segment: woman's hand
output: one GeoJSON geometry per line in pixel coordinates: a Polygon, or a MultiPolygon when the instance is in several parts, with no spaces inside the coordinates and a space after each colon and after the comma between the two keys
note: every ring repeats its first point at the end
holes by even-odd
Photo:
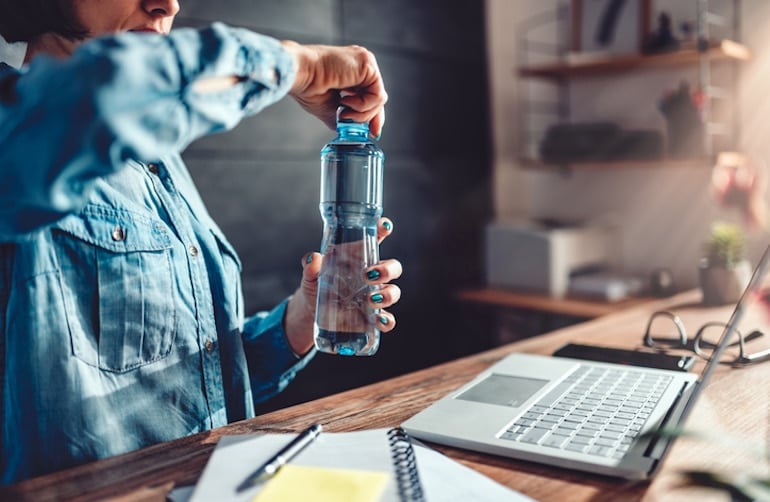
{"type": "Polygon", "coordinates": [[[371,134],[375,137],[380,137],[385,118],[384,107],[387,100],[387,95],[376,59],[371,52],[360,46],[301,45],[291,41],[285,41],[281,44],[294,57],[297,74],[289,94],[306,110],[334,129],[336,124],[336,112],[339,105],[347,108],[340,116],[358,122],[368,122],[371,134]]]}
{"type": "MultiPolygon", "coordinates": [[[[318,276],[323,260],[323,255],[314,251],[304,256],[302,261],[303,271],[301,285],[288,302],[284,323],[285,331],[291,347],[298,354],[304,354],[313,347],[313,331],[318,283],[318,276]]],[[[380,260],[380,262],[364,272],[376,269],[379,273],[379,278],[366,281],[371,285],[380,285],[378,292],[382,297],[382,301],[375,303],[369,300],[373,307],[381,309],[378,318],[380,331],[387,332],[393,330],[396,324],[395,317],[389,312],[384,310],[399,301],[401,294],[400,288],[390,282],[400,277],[402,273],[402,267],[400,262],[394,259],[380,260]]],[[[393,223],[387,218],[381,218],[378,223],[378,242],[381,242],[392,233],[393,223]]]]}

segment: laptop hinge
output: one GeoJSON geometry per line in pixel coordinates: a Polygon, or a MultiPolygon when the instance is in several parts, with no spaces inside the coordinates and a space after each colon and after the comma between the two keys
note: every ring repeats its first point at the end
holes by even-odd
{"type": "MultiPolygon", "coordinates": [[[[683,412],[686,407],[687,399],[682,399],[686,394],[690,395],[694,386],[690,386],[690,382],[685,382],[682,386],[675,399],[662,421],[658,429],[664,428],[669,424],[678,424],[683,412]]],[[[644,453],[644,456],[658,460],[664,456],[673,442],[672,438],[656,435],[650,443],[644,453]]],[[[653,469],[657,467],[658,461],[653,469]]]]}

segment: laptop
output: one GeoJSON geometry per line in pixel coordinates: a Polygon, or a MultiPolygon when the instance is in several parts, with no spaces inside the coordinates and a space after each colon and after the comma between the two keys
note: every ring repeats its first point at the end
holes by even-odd
{"type": "Polygon", "coordinates": [[[512,353],[457,390],[442,398],[404,422],[402,426],[411,436],[431,442],[528,461],[629,479],[646,479],[654,475],[670,448],[673,439],[651,434],[662,428],[674,428],[683,424],[720,361],[736,348],[736,328],[746,334],[760,322],[768,326],[770,307],[767,293],[770,252],[770,247],[764,253],[725,327],[718,326],[711,358],[700,374],[559,357],[512,353]]]}

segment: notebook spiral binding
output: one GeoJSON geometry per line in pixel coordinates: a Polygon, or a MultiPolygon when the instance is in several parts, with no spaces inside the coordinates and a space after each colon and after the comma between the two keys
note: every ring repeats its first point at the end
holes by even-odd
{"type": "Polygon", "coordinates": [[[414,451],[410,437],[401,427],[396,427],[391,429],[387,432],[395,473],[398,490],[401,502],[425,502],[425,497],[420,480],[414,451]]]}

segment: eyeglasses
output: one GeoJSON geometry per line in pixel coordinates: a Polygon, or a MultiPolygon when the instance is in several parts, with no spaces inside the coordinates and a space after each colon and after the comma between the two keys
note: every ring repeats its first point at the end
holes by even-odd
{"type": "MultiPolygon", "coordinates": [[[[722,322],[708,322],[700,327],[691,342],[688,338],[687,330],[679,317],[670,311],[656,311],[651,315],[646,328],[644,338],[645,346],[656,349],[686,349],[705,359],[709,360],[721,341],[727,324],[722,322]]],[[[745,365],[770,359],[770,349],[766,349],[749,353],[746,348],[747,344],[764,336],[763,332],[754,330],[745,336],[736,329],[735,333],[738,339],[725,347],[723,362],[734,365],[745,365]]]]}

